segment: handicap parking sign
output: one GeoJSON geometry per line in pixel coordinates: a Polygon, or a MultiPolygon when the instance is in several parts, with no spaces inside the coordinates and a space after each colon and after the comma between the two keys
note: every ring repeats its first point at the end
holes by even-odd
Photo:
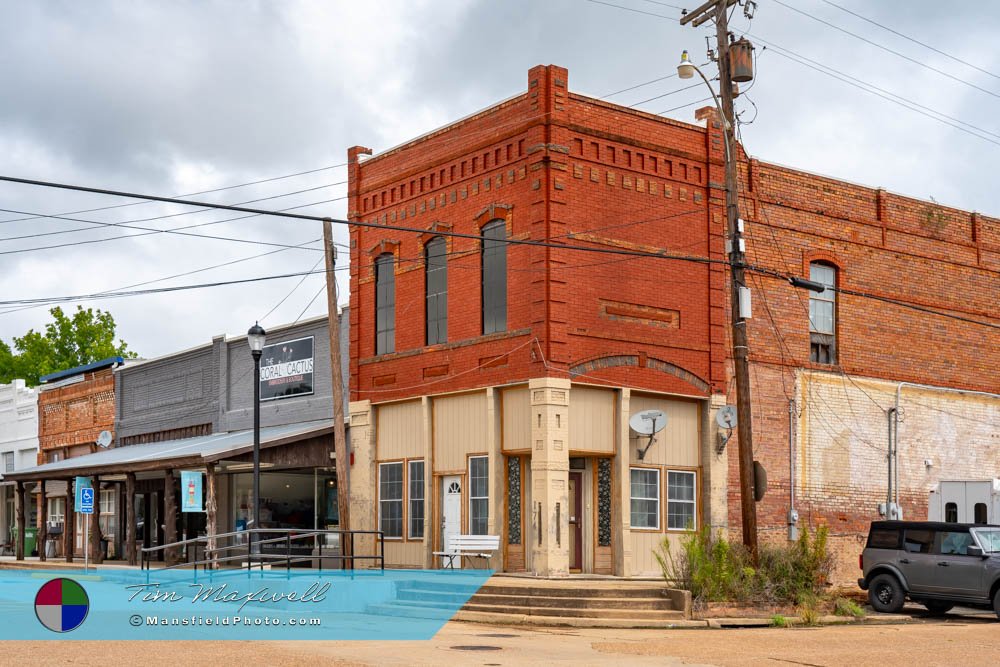
{"type": "Polygon", "coordinates": [[[94,488],[85,487],[79,489],[80,495],[80,505],[78,509],[79,512],[85,514],[92,514],[94,511],[94,488]]]}

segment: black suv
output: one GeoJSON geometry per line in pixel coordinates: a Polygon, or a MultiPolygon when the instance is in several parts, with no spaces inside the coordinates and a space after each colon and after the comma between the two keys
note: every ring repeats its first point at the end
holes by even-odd
{"type": "Polygon", "coordinates": [[[1000,618],[1000,526],[931,522],[897,521],[880,521],[871,523],[867,544],[858,561],[864,575],[858,581],[860,587],[868,592],[870,604],[878,612],[895,613],[901,609],[906,597],[925,606],[933,613],[943,614],[957,604],[973,607],[992,608],[1000,618]]]}

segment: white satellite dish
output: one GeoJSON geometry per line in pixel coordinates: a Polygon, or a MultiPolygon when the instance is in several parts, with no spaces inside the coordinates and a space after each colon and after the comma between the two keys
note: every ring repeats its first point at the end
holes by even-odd
{"type": "Polygon", "coordinates": [[[716,414],[716,421],[720,428],[731,429],[735,428],[737,425],[737,412],[735,407],[731,405],[726,405],[721,407],[716,414]]]}
{"type": "Polygon", "coordinates": [[[630,427],[639,435],[652,435],[660,431],[666,426],[667,420],[667,415],[663,411],[652,409],[639,412],[631,416],[629,420],[630,427]]]}
{"type": "Polygon", "coordinates": [[[110,431],[104,430],[100,432],[100,433],[96,441],[97,445],[103,448],[107,448],[111,444],[113,437],[110,431]]]}
{"type": "Polygon", "coordinates": [[[644,459],[645,454],[653,443],[655,434],[662,430],[666,426],[667,420],[667,415],[662,411],[653,409],[639,412],[630,417],[629,422],[631,429],[641,436],[648,436],[649,440],[644,448],[637,450],[637,454],[640,461],[644,459]]]}

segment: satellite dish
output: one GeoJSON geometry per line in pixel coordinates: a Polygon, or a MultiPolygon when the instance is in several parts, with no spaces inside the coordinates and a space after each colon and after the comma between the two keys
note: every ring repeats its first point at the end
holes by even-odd
{"type": "Polygon", "coordinates": [[[111,444],[112,440],[112,435],[110,431],[104,430],[100,432],[100,433],[96,441],[97,445],[103,448],[107,448],[111,444]]]}
{"type": "Polygon", "coordinates": [[[667,415],[663,411],[653,409],[641,411],[631,416],[629,420],[629,424],[633,431],[640,435],[652,435],[660,431],[666,426],[667,420],[667,415]]]}
{"type": "Polygon", "coordinates": [[[721,407],[716,414],[716,421],[720,428],[732,429],[737,426],[737,412],[735,407],[731,405],[726,405],[721,407]]]}

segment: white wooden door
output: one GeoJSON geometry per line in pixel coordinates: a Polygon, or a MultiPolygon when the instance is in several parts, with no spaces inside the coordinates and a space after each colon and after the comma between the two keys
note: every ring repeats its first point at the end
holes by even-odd
{"type": "MultiPolygon", "coordinates": [[[[447,551],[451,535],[461,535],[461,515],[462,501],[461,476],[454,475],[442,477],[442,549],[447,551]]],[[[447,559],[442,559],[442,567],[447,563],[447,559]]]]}

